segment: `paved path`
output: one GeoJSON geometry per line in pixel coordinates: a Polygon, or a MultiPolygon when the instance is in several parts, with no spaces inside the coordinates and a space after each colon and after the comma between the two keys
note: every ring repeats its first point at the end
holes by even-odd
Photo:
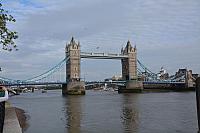
{"type": "Polygon", "coordinates": [[[3,133],[22,133],[22,130],[19,123],[15,110],[15,108],[10,106],[6,106],[5,113],[5,117],[4,124],[3,133]]]}

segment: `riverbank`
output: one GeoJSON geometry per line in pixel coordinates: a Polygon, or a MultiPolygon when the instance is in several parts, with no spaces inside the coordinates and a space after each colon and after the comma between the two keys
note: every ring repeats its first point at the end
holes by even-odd
{"type": "Polygon", "coordinates": [[[12,107],[12,105],[10,103],[6,102],[5,113],[5,118],[4,122],[3,133],[21,133],[26,130],[28,126],[27,121],[27,116],[25,115],[25,111],[21,109],[14,107],[12,107]]]}
{"type": "Polygon", "coordinates": [[[21,127],[23,132],[26,131],[26,130],[29,126],[28,122],[27,122],[29,118],[29,117],[25,112],[25,111],[19,108],[16,108],[15,106],[15,111],[19,122],[20,126],[21,127]]]}

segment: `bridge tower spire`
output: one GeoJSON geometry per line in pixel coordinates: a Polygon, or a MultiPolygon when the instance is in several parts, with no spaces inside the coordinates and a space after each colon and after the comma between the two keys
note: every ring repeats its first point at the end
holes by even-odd
{"type": "Polygon", "coordinates": [[[71,95],[70,94],[74,95],[85,94],[85,84],[80,79],[80,58],[81,60],[80,53],[80,43],[75,41],[73,36],[71,40],[68,45],[67,43],[65,50],[66,56],[66,83],[68,84],[63,84],[62,89],[62,93],[71,95]]]}

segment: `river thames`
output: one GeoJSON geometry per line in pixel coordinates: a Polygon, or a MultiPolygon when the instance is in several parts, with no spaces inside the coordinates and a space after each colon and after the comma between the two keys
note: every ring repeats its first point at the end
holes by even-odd
{"type": "Polygon", "coordinates": [[[29,117],[27,122],[29,126],[25,131],[25,133],[96,133],[106,133],[111,132],[120,133],[124,132],[129,133],[131,132],[136,133],[197,133],[197,120],[196,109],[195,92],[182,92],[152,93],[130,94],[119,94],[114,91],[86,91],[86,95],[82,96],[69,96],[63,97],[60,90],[53,90],[46,93],[41,93],[41,91],[37,91],[34,93],[25,93],[17,96],[11,97],[9,101],[15,106],[24,110],[29,117]]]}

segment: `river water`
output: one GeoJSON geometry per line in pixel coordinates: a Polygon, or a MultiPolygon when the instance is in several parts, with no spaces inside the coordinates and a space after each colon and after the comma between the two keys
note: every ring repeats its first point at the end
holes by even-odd
{"type": "Polygon", "coordinates": [[[63,97],[60,90],[53,90],[46,93],[41,93],[41,91],[37,91],[34,93],[26,93],[16,96],[10,98],[10,102],[15,106],[23,109],[30,118],[28,119],[29,127],[25,131],[25,133],[100,133],[140,133],[197,133],[197,120],[196,109],[195,92],[184,92],[178,93],[176,92],[160,93],[125,94],[119,94],[114,91],[86,91],[86,95],[82,96],[69,96],[63,97]]]}

